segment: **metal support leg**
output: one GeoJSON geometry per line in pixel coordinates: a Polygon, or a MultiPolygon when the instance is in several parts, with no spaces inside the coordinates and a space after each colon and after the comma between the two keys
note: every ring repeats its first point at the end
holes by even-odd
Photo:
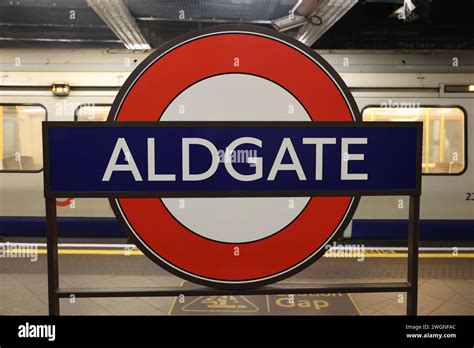
{"type": "Polygon", "coordinates": [[[419,222],[420,200],[420,196],[410,196],[409,211],[409,220],[408,243],[408,282],[410,286],[407,292],[407,315],[417,315],[418,284],[418,265],[419,257],[418,259],[419,239],[419,222]]]}
{"type": "Polygon", "coordinates": [[[59,297],[57,293],[59,286],[58,252],[57,227],[57,215],[55,199],[46,198],[46,225],[47,247],[48,275],[48,295],[49,315],[59,315],[59,297]]]}

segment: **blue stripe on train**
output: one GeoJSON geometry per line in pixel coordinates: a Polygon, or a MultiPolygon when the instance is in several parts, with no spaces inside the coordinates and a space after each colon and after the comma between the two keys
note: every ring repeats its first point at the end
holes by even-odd
{"type": "MultiPolygon", "coordinates": [[[[474,240],[474,220],[420,220],[420,240],[474,240]]],[[[408,220],[368,220],[353,220],[352,229],[352,239],[406,239],[408,232],[408,220]]]]}
{"type": "MultiPolygon", "coordinates": [[[[88,218],[78,217],[58,217],[58,235],[64,237],[126,237],[126,233],[122,229],[118,221],[114,218],[86,217],[88,218]]],[[[38,237],[45,236],[45,217],[0,217],[0,235],[6,236],[25,237],[38,237]]]]}
{"type": "MultiPolygon", "coordinates": [[[[87,238],[92,237],[126,237],[126,233],[122,229],[116,218],[98,218],[90,217],[86,218],[70,217],[59,217],[58,224],[59,235],[63,237],[83,237],[87,238]]],[[[421,239],[426,240],[474,240],[474,220],[420,220],[421,239]]],[[[408,224],[408,220],[353,220],[352,229],[352,239],[405,239],[407,235],[408,224]]],[[[44,217],[0,217],[0,236],[30,237],[38,237],[45,236],[45,221],[44,217]]]]}

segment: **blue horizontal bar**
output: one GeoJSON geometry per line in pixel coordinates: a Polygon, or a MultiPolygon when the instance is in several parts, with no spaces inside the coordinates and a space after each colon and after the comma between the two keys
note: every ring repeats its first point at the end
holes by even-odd
{"type": "MultiPolygon", "coordinates": [[[[122,229],[119,223],[115,218],[87,217],[58,217],[58,234],[60,237],[97,238],[121,238],[126,237],[126,233],[122,229]]],[[[46,237],[46,221],[44,217],[0,217],[0,235],[6,236],[23,237],[46,237]]]]}
{"type": "Polygon", "coordinates": [[[359,124],[347,123],[319,125],[311,122],[300,122],[289,126],[276,123],[243,125],[202,123],[160,126],[156,122],[148,126],[128,124],[120,127],[106,124],[69,125],[49,123],[45,129],[47,133],[47,152],[45,168],[46,178],[45,187],[46,193],[93,194],[98,197],[131,193],[153,193],[158,196],[165,197],[182,192],[207,196],[218,193],[227,196],[239,196],[239,191],[252,196],[267,196],[270,191],[275,197],[280,192],[299,192],[312,195],[325,192],[332,192],[336,195],[348,195],[387,191],[418,191],[418,177],[420,169],[418,147],[419,125],[414,123],[376,123],[359,124]]]}
{"type": "MultiPolygon", "coordinates": [[[[420,220],[420,240],[454,240],[459,241],[466,240],[474,240],[474,220],[420,220]]],[[[351,235],[353,239],[406,239],[408,234],[408,220],[383,220],[355,219],[352,223],[352,233],[351,235]]]]}
{"type": "MultiPolygon", "coordinates": [[[[59,236],[64,237],[105,238],[123,238],[127,236],[115,218],[75,217],[58,217],[58,224],[59,236]]],[[[420,220],[420,234],[422,240],[454,240],[459,241],[463,240],[470,241],[474,240],[474,220],[420,220]]],[[[408,220],[353,220],[352,229],[352,239],[407,239],[408,224],[408,220]]],[[[0,236],[27,237],[41,237],[45,236],[45,217],[0,217],[0,236]]]]}

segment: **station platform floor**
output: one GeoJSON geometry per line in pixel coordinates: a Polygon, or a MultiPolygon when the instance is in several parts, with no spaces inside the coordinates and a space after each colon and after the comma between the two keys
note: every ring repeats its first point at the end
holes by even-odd
{"type": "MultiPolygon", "coordinates": [[[[406,293],[358,293],[353,294],[331,294],[260,296],[220,296],[177,298],[70,298],[61,300],[61,315],[404,315],[406,311],[406,293]]],[[[168,286],[185,287],[189,284],[161,269],[135,248],[125,245],[61,244],[59,253],[60,275],[60,287],[105,287],[153,287],[168,286]]],[[[474,315],[474,254],[471,250],[455,252],[448,250],[441,251],[428,248],[420,251],[419,270],[419,315],[474,315]]],[[[305,270],[284,282],[295,283],[313,283],[406,281],[406,250],[398,248],[372,248],[353,258],[324,257],[305,270]]],[[[7,257],[0,260],[0,315],[47,315],[47,274],[46,249],[39,244],[36,259],[7,257]]]]}

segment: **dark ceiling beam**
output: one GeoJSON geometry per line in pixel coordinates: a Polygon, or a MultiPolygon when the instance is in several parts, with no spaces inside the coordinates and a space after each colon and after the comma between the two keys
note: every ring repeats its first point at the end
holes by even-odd
{"type": "Polygon", "coordinates": [[[388,3],[403,4],[404,2],[404,0],[361,0],[362,3],[388,3]]]}

